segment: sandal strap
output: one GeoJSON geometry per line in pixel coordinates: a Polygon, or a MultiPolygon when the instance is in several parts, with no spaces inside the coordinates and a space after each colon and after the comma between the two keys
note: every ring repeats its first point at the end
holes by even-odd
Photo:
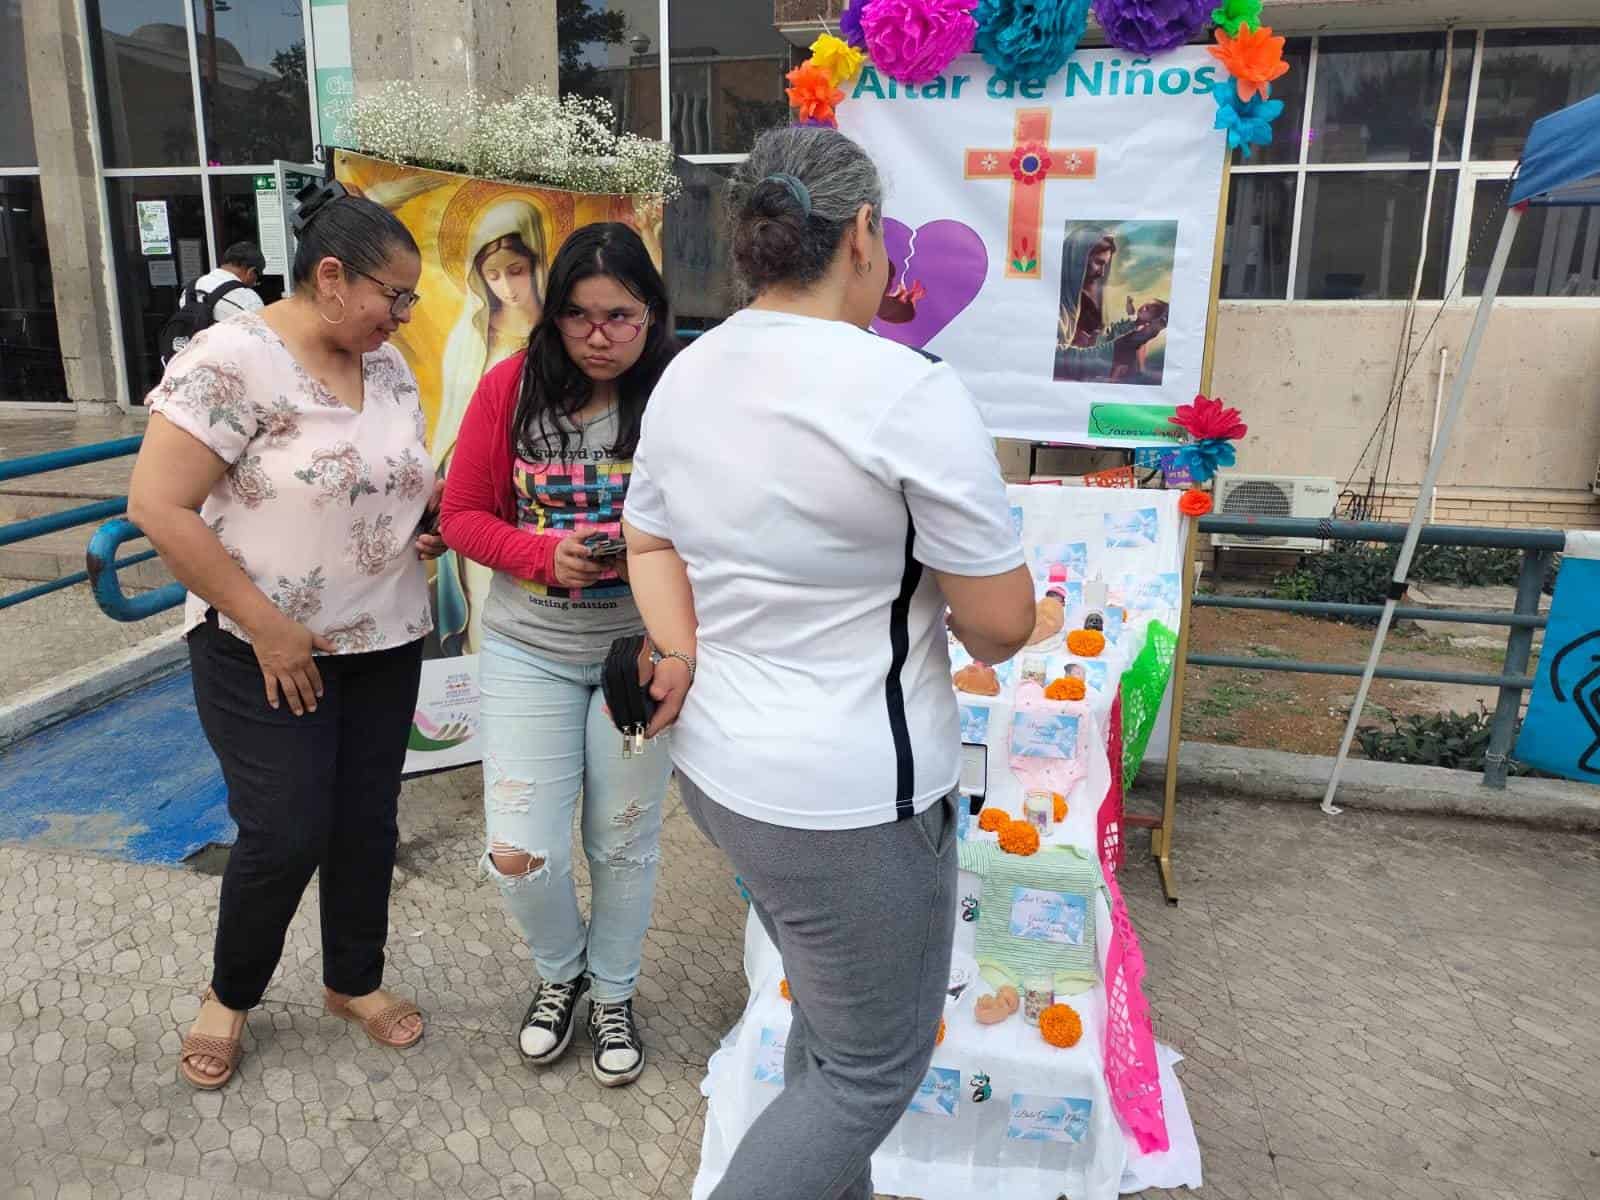
{"type": "Polygon", "coordinates": [[[410,1016],[422,1016],[421,1011],[413,1002],[397,1001],[371,1017],[362,1022],[371,1034],[385,1041],[393,1041],[394,1032],[401,1021],[410,1016]]]}
{"type": "Polygon", "coordinates": [[[180,1058],[209,1057],[223,1062],[231,1069],[236,1066],[242,1057],[243,1049],[241,1040],[205,1034],[191,1033],[184,1038],[180,1050],[180,1058]]]}

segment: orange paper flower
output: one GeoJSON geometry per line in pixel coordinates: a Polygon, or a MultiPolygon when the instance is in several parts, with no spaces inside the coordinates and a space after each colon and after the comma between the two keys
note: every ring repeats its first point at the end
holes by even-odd
{"type": "Polygon", "coordinates": [[[1040,849],[1040,836],[1036,827],[1026,821],[1010,820],[999,832],[999,845],[1003,851],[1021,856],[1030,856],[1040,849]]]}
{"type": "Polygon", "coordinates": [[[980,812],[978,823],[980,830],[987,832],[999,832],[1012,818],[1005,810],[994,807],[986,807],[980,812]]]}
{"type": "Polygon", "coordinates": [[[1189,488],[1181,495],[1178,505],[1180,512],[1189,517],[1196,518],[1203,516],[1211,512],[1213,505],[1212,499],[1209,493],[1199,488],[1189,488]]]}
{"type": "Polygon", "coordinates": [[[1086,697],[1086,686],[1083,680],[1072,677],[1062,677],[1051,682],[1044,692],[1045,698],[1054,701],[1079,701],[1086,697]]]}
{"type": "Polygon", "coordinates": [[[1082,1020],[1070,1005],[1057,1003],[1045,1008],[1039,1017],[1039,1029],[1045,1041],[1056,1047],[1067,1048],[1076,1045],[1082,1035],[1082,1020]]]}
{"type": "Polygon", "coordinates": [[[779,990],[781,998],[788,1002],[792,1002],[792,995],[790,987],[786,978],[780,980],[779,990]]]}
{"type": "Polygon", "coordinates": [[[1282,57],[1285,38],[1273,35],[1271,27],[1252,28],[1243,24],[1235,37],[1219,27],[1215,33],[1216,44],[1207,49],[1223,65],[1234,79],[1240,100],[1247,101],[1259,92],[1264,98],[1269,92],[1269,84],[1288,72],[1289,66],[1282,57]]]}
{"type": "Polygon", "coordinates": [[[936,1035],[936,1046],[941,1045],[945,1039],[947,1028],[945,1019],[941,1018],[936,1035]]]}
{"type": "Polygon", "coordinates": [[[1076,656],[1093,658],[1101,654],[1105,646],[1104,634],[1096,630],[1080,629],[1069,632],[1066,641],[1069,652],[1076,656]]]}
{"type": "Polygon", "coordinates": [[[808,62],[786,73],[790,85],[786,90],[790,107],[797,110],[802,120],[830,125],[835,124],[835,106],[844,99],[844,92],[836,87],[827,70],[808,62]]]}
{"type": "Polygon", "coordinates": [[[1068,812],[1068,805],[1065,797],[1060,794],[1053,794],[1053,814],[1055,823],[1059,823],[1065,820],[1068,812]]]}

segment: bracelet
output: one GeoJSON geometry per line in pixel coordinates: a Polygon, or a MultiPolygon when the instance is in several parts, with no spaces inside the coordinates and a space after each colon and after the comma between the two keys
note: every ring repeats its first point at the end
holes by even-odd
{"type": "Polygon", "coordinates": [[[696,674],[697,664],[695,658],[681,651],[663,652],[657,649],[652,649],[650,657],[652,665],[655,666],[668,659],[676,659],[682,662],[688,667],[690,674],[689,683],[693,683],[696,674]]]}

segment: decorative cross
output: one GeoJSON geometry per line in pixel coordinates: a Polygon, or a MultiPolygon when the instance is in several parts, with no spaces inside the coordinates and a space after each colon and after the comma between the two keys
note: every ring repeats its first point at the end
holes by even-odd
{"type": "Polygon", "coordinates": [[[1050,179],[1094,179],[1096,171],[1096,151],[1091,148],[1054,148],[1049,146],[1051,112],[1050,108],[1018,110],[1015,117],[1014,145],[1008,149],[969,148],[965,153],[965,179],[1011,179],[1005,277],[1017,279],[1039,279],[1042,273],[1040,244],[1043,216],[1043,182],[1050,179]]]}

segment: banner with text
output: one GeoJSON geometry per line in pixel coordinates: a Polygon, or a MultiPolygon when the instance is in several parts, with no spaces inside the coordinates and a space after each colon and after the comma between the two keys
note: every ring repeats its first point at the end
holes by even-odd
{"type": "Polygon", "coordinates": [[[885,177],[886,242],[894,275],[873,331],[949,361],[976,394],[990,431],[997,436],[1110,445],[1144,445],[1181,436],[1165,419],[1199,390],[1225,152],[1210,87],[1222,72],[1203,47],[1186,47],[1153,60],[1114,51],[1081,51],[1051,79],[1016,85],[997,78],[981,59],[966,56],[926,85],[903,86],[867,66],[838,108],[840,129],[866,147],[885,177]]]}

